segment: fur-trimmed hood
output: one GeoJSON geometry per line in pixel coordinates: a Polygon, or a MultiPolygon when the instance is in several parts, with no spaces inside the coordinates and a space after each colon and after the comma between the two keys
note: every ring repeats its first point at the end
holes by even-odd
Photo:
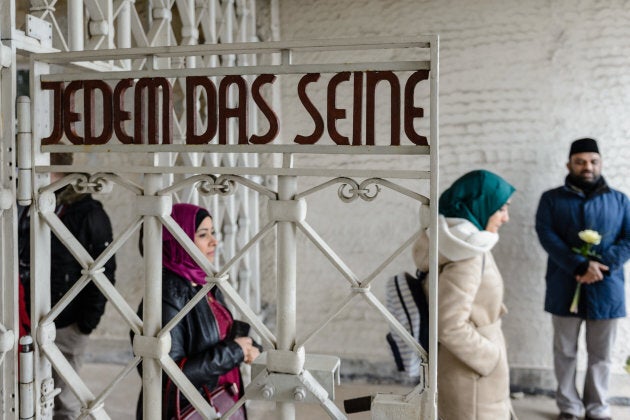
{"type": "MultiPolygon", "coordinates": [[[[439,260],[440,265],[450,261],[459,261],[474,257],[482,253],[490,251],[498,241],[499,235],[485,230],[481,231],[473,224],[468,220],[461,218],[447,218],[440,215],[438,221],[438,236],[439,260]]],[[[429,230],[427,229],[424,234],[415,243],[412,251],[415,264],[421,271],[428,271],[429,230]]]]}

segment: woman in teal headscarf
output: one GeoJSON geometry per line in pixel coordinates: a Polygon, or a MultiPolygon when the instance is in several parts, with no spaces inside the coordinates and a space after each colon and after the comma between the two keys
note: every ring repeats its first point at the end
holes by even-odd
{"type": "MultiPolygon", "coordinates": [[[[438,407],[440,417],[444,420],[473,420],[478,419],[509,420],[512,412],[509,397],[509,372],[507,362],[505,341],[501,329],[501,318],[506,311],[503,301],[503,281],[490,251],[499,240],[498,229],[509,220],[508,205],[515,188],[495,173],[484,170],[475,170],[460,177],[441,196],[439,202],[438,239],[439,256],[438,307],[438,407]]],[[[416,265],[422,271],[428,271],[428,236],[424,235],[414,245],[413,254],[416,265]]]]}

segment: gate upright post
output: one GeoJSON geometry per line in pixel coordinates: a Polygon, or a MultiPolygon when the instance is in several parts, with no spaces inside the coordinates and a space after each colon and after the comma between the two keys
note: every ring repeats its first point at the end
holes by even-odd
{"type": "Polygon", "coordinates": [[[18,334],[11,335],[11,331],[17,331],[18,323],[16,305],[18,293],[16,280],[18,276],[17,263],[17,213],[15,203],[15,116],[14,107],[16,95],[16,48],[12,41],[15,31],[15,22],[16,8],[15,1],[3,1],[0,16],[0,78],[0,159],[2,163],[0,175],[0,247],[0,341],[4,342],[0,351],[0,417],[5,413],[10,413],[16,408],[17,378],[16,380],[17,362],[14,350],[18,334]],[[12,340],[11,350],[7,349],[12,340]]]}
{"type": "Polygon", "coordinates": [[[53,192],[40,194],[40,189],[50,184],[50,174],[46,172],[39,173],[35,170],[35,166],[45,166],[50,164],[49,154],[40,152],[40,140],[50,133],[51,127],[51,111],[48,95],[41,90],[40,75],[50,73],[50,68],[47,63],[31,61],[30,81],[32,129],[31,144],[31,180],[33,199],[31,206],[30,231],[31,277],[30,281],[31,325],[31,330],[37,343],[33,347],[35,419],[52,419],[52,401],[48,399],[43,389],[45,384],[49,389],[52,385],[52,367],[50,362],[44,355],[41,346],[50,341],[54,341],[55,329],[48,324],[39,324],[51,308],[50,273],[51,231],[40,213],[47,212],[55,212],[55,196],[53,192]]]}
{"type": "MultiPolygon", "coordinates": [[[[296,226],[294,222],[280,221],[277,226],[277,268],[278,276],[277,293],[278,297],[277,320],[277,346],[279,350],[294,350],[296,339],[296,249],[296,226]]],[[[297,178],[293,176],[278,176],[278,200],[293,200],[297,192],[297,178]]],[[[295,420],[295,404],[288,402],[277,402],[278,420],[295,420]]],[[[292,166],[292,155],[285,153],[283,167],[287,168],[292,166]]]]}
{"type": "MultiPolygon", "coordinates": [[[[162,268],[161,245],[161,225],[157,217],[144,215],[144,227],[143,248],[145,267],[145,284],[143,314],[143,335],[155,337],[161,328],[162,324],[162,268]]],[[[143,358],[142,366],[143,398],[143,419],[157,419],[162,418],[162,391],[161,368],[157,359],[143,358]]],[[[161,186],[161,174],[145,174],[144,188],[146,196],[154,196],[161,186]]]]}

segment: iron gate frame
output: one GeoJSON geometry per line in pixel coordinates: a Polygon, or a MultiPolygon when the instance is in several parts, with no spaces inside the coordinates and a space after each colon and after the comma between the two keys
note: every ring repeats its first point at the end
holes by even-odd
{"type": "MultiPolygon", "coordinates": [[[[350,295],[335,315],[355,296],[363,296],[412,345],[422,354],[422,349],[369,290],[370,284],[389,263],[412,243],[419,233],[412,235],[400,248],[365,279],[359,279],[305,221],[306,205],[304,198],[316,190],[297,191],[297,179],[304,176],[333,177],[316,189],[325,188],[333,184],[349,185],[357,198],[371,184],[385,186],[413,198],[430,210],[429,229],[435,231],[437,220],[437,204],[438,172],[438,36],[406,38],[232,44],[223,46],[160,47],[36,54],[31,57],[31,89],[33,100],[30,113],[39,118],[32,123],[31,153],[32,197],[38,211],[32,219],[33,254],[33,261],[40,260],[49,251],[51,230],[59,236],[67,237],[64,227],[54,216],[54,190],[71,183],[88,188],[104,188],[111,181],[136,193],[139,218],[95,260],[74,244],[75,256],[87,268],[81,285],[92,278],[137,334],[134,344],[134,359],[123,369],[117,380],[127,374],[143,359],[144,406],[145,418],[159,418],[160,405],[147,403],[161,400],[161,384],[154,379],[165,370],[196,407],[211,415],[211,409],[168,356],[168,331],[177,319],[165,326],[160,325],[161,268],[153,263],[161,257],[161,229],[164,224],[207,272],[210,286],[216,284],[252,325],[265,344],[276,350],[268,353],[268,363],[276,369],[263,372],[268,377],[278,372],[297,378],[304,370],[304,344],[324,326],[319,327],[298,342],[295,327],[295,285],[296,279],[295,240],[298,229],[317,245],[350,283],[350,295]],[[103,80],[160,76],[165,77],[200,75],[211,77],[224,75],[324,73],[377,70],[398,71],[430,70],[430,146],[206,145],[45,145],[39,143],[50,131],[49,94],[41,90],[41,82],[85,80],[95,76],[90,61],[147,59],[156,61],[171,57],[192,55],[257,54],[262,53],[282,54],[281,64],[195,69],[120,71],[100,71],[97,76],[103,80]],[[277,225],[278,255],[278,331],[274,337],[227,280],[224,270],[217,270],[200,256],[170,218],[170,196],[174,186],[164,187],[162,174],[184,174],[192,177],[186,182],[202,182],[219,190],[229,188],[230,181],[255,189],[269,198],[272,219],[250,242],[260,239],[277,225]],[[145,313],[141,321],[99,271],[100,267],[130,235],[138,229],[143,222],[145,235],[145,303],[145,313]],[[429,155],[429,171],[375,170],[336,168],[303,168],[293,166],[293,156],[302,154],[381,155],[429,155]],[[291,64],[292,51],[337,51],[383,49],[389,48],[424,48],[430,51],[429,60],[320,64],[291,64]],[[207,153],[235,153],[276,154],[283,157],[280,167],[175,167],[163,165],[159,155],[169,152],[187,153],[192,151],[207,153]],[[47,155],[53,152],[92,153],[142,153],[153,157],[154,164],[132,168],[90,165],[51,166],[47,155]],[[429,198],[391,182],[386,178],[399,179],[429,180],[429,198]],[[273,191],[254,182],[245,181],[244,175],[278,177],[278,190],[273,191]],[[51,73],[51,66],[72,63],[87,70],[74,73],[51,73]],[[118,177],[121,173],[144,174],[144,182],[141,187],[118,177]],[[49,186],[49,172],[67,172],[67,177],[49,186]],[[354,178],[366,178],[360,183],[354,178]]],[[[54,344],[54,315],[60,311],[66,296],[56,308],[50,308],[49,269],[48,264],[38,264],[33,269],[33,284],[40,288],[33,301],[34,328],[36,332],[35,361],[35,384],[39,385],[50,376],[50,360],[63,372],[68,369],[54,344]]],[[[428,362],[428,379],[396,403],[419,404],[418,396],[426,399],[431,418],[436,418],[435,400],[436,396],[437,316],[435,303],[437,298],[437,235],[431,234],[430,306],[431,310],[430,348],[428,362]]],[[[74,373],[67,372],[67,383],[80,383],[76,390],[85,405],[85,414],[98,418],[109,418],[103,410],[102,401],[107,395],[94,396],[74,373]]],[[[316,381],[304,374],[299,380],[332,418],[345,418],[323,394],[316,381]]],[[[294,418],[293,402],[279,402],[281,418],[294,418]]],[[[36,401],[42,397],[40,386],[35,386],[36,401]]],[[[238,259],[250,247],[249,243],[232,261],[238,259]]],[[[202,296],[201,292],[186,308],[192,307],[202,296]]],[[[71,290],[70,294],[78,293],[80,285],[71,290]]],[[[386,405],[393,401],[379,401],[386,405]]]]}
{"type": "MultiPolygon", "coordinates": [[[[1,279],[0,304],[0,418],[14,419],[18,414],[18,395],[28,391],[30,385],[17,383],[17,363],[18,325],[17,304],[18,300],[17,237],[16,180],[19,167],[26,168],[22,173],[23,184],[30,180],[30,154],[18,165],[16,150],[16,139],[30,136],[30,120],[26,117],[17,122],[16,107],[24,106],[17,97],[19,58],[35,53],[90,49],[128,48],[134,45],[145,46],[206,43],[228,43],[236,41],[256,41],[256,0],[153,0],[144,4],[130,0],[67,0],[66,16],[54,8],[58,0],[0,0],[2,12],[0,16],[0,92],[0,130],[2,146],[0,150],[0,220],[1,224],[0,261],[1,279]],[[175,15],[179,16],[181,26],[178,31],[170,22],[175,15]],[[67,21],[67,32],[60,26],[67,21]]],[[[254,289],[253,304],[259,303],[258,272],[239,272],[252,280],[254,289]]],[[[128,68],[145,64],[120,61],[113,61],[97,68],[128,68]]],[[[237,57],[241,61],[250,62],[250,57],[237,57]]],[[[223,65],[230,65],[237,61],[234,57],[223,65]]],[[[215,66],[214,62],[196,64],[215,66]]],[[[272,13],[271,26],[277,16],[272,13]]],[[[257,220],[251,220],[252,225],[257,225],[257,220]]],[[[255,255],[252,264],[257,264],[255,255]]],[[[277,9],[275,2],[271,7],[277,9]]]]}

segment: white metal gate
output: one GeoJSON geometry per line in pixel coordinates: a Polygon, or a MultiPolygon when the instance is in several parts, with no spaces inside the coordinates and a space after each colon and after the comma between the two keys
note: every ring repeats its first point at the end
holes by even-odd
{"type": "MultiPolygon", "coordinates": [[[[292,418],[294,402],[316,402],[333,418],[346,418],[329,397],[334,391],[333,377],[339,365],[335,358],[307,354],[305,349],[308,341],[326,325],[328,319],[311,332],[299,335],[296,326],[296,234],[300,231],[327,257],[349,284],[346,299],[333,316],[359,296],[363,297],[420,350],[418,346],[370,291],[370,285],[397,254],[408,248],[419,233],[412,234],[393,255],[383,259],[383,263],[366,278],[359,278],[306,221],[307,198],[316,191],[339,184],[341,198],[350,202],[353,198],[373,199],[381,187],[390,188],[426,205],[430,202],[426,197],[391,180],[401,179],[432,180],[431,191],[435,194],[437,156],[428,145],[400,145],[391,137],[392,145],[272,145],[229,144],[166,144],[167,128],[162,128],[160,144],[144,144],[152,141],[139,140],[137,144],[46,144],[56,129],[60,115],[55,111],[62,101],[52,100],[47,90],[52,84],[95,79],[92,71],[51,73],[50,65],[70,62],[119,58],[156,60],[164,56],[248,53],[256,50],[283,54],[285,61],[275,66],[242,66],[230,68],[158,70],[99,72],[100,80],[158,80],[153,78],[222,77],[227,75],[306,74],[305,78],[316,72],[335,72],[343,77],[379,69],[409,73],[407,84],[420,72],[432,70],[435,76],[436,38],[420,42],[416,40],[338,41],[323,43],[283,43],[231,46],[229,50],[218,48],[155,48],[113,52],[40,54],[32,59],[33,114],[37,116],[32,127],[33,177],[33,199],[38,212],[32,223],[33,234],[37,239],[32,259],[42,262],[48,254],[50,231],[62,239],[85,268],[85,275],[55,308],[49,309],[47,281],[50,275],[46,264],[36,264],[32,274],[36,300],[34,313],[37,342],[35,349],[35,394],[40,400],[41,386],[48,376],[48,360],[81,397],[87,413],[97,418],[108,418],[102,403],[104,395],[95,396],[67,363],[54,344],[54,319],[64,305],[89,281],[94,281],[135,333],[134,358],[120,373],[121,377],[129,373],[143,359],[144,409],[146,418],[159,418],[161,395],[160,371],[167,373],[197,407],[207,413],[213,412],[168,356],[170,328],[184,316],[186,311],[166,326],[161,326],[161,270],[159,264],[161,252],[161,225],[166,226],[186,247],[208,274],[209,283],[196,298],[202,299],[210,286],[218,285],[236,309],[254,328],[267,350],[265,363],[254,370],[252,380],[243,399],[267,399],[278,401],[282,418],[292,418]],[[209,194],[231,194],[237,186],[253,190],[266,199],[269,221],[244,244],[234,257],[220,268],[209,265],[169,216],[174,193],[193,187],[209,194]],[[113,183],[134,193],[136,218],[99,258],[93,260],[72,237],[55,215],[53,190],[72,182],[79,189],[103,191],[113,183]],[[272,332],[238,293],[229,275],[231,268],[261,239],[272,232],[275,226],[277,237],[278,295],[277,330],[272,332]],[[142,320],[101,273],[101,267],[142,224],[145,232],[145,311],[142,320]],[[292,64],[292,53],[311,49],[333,51],[364,50],[385,48],[430,49],[431,60],[311,64],[292,64]],[[332,167],[314,168],[295,165],[296,155],[342,154],[348,157],[394,155],[430,155],[429,167],[424,170],[409,170],[332,167]],[[195,148],[206,153],[268,153],[282,155],[279,166],[262,167],[211,165],[203,166],[162,164],[161,153],[185,153],[195,148]],[[108,165],[47,166],[47,152],[70,151],[77,153],[138,153],[153,156],[152,164],[130,168],[108,165]],[[329,179],[314,187],[300,191],[298,181],[300,177],[324,177],[329,179]],[[278,189],[274,190],[250,179],[246,175],[278,177],[278,189]],[[68,172],[63,180],[48,186],[47,172],[68,172]],[[129,180],[128,174],[141,174],[144,181],[141,186],[129,180]]],[[[405,398],[410,413],[420,408],[420,399],[430,394],[423,389],[434,390],[429,380],[405,398]]],[[[435,111],[437,78],[430,77],[430,109],[435,111]]],[[[430,112],[432,142],[437,138],[436,113],[430,112]]],[[[394,402],[377,400],[373,410],[376,415],[394,402]]],[[[274,126],[268,113],[270,132],[274,126]]],[[[162,105],[170,100],[164,95],[162,105]]],[[[163,112],[158,120],[166,119],[163,112]]]]}
{"type": "MultiPolygon", "coordinates": [[[[2,197],[3,262],[16,261],[11,247],[15,242],[13,197],[32,202],[36,211],[32,220],[33,260],[39,262],[32,267],[34,352],[33,402],[45,401],[50,390],[45,386],[52,366],[63,376],[83,402],[85,417],[110,418],[102,402],[121,379],[143,361],[144,405],[145,418],[160,418],[161,372],[168,374],[195,406],[212,418],[212,410],[168,356],[170,329],[185,313],[166,326],[161,325],[161,267],[153,262],[160,260],[162,224],[174,234],[204,268],[210,282],[186,308],[190,308],[216,283],[243,318],[250,322],[267,350],[266,358],[252,369],[252,379],[243,398],[277,401],[280,419],[294,418],[294,403],[315,402],[332,418],[346,418],[331,400],[338,363],[337,358],[308,354],[307,343],[323,329],[330,319],[305,334],[296,330],[296,236],[303,233],[338,270],[346,299],[333,313],[332,318],[357,299],[363,298],[422,353],[421,349],[369,289],[390,262],[409,247],[418,234],[414,233],[368,275],[360,279],[307,221],[307,200],[312,194],[338,185],[341,200],[373,200],[383,187],[398,192],[430,209],[431,229],[437,219],[436,199],[438,175],[437,126],[438,49],[437,36],[419,39],[339,40],[335,41],[133,48],[129,49],[34,54],[30,63],[32,104],[19,100],[18,148],[21,176],[20,189],[15,195],[14,174],[4,168],[2,197]],[[373,88],[380,81],[377,72],[399,74],[407,83],[421,72],[414,85],[427,84],[429,121],[426,126],[429,142],[408,137],[407,144],[397,144],[393,128],[386,142],[373,132],[372,143],[358,134],[359,144],[346,145],[338,138],[327,144],[278,144],[240,144],[234,133],[241,133],[233,120],[228,125],[224,145],[219,132],[206,139],[207,144],[188,144],[186,135],[174,136],[171,144],[163,144],[169,128],[154,126],[156,145],[145,138],[131,144],[72,144],[66,140],[42,146],[42,140],[51,136],[56,120],[50,92],[42,83],[57,84],[99,79],[113,84],[125,80],[150,80],[167,77],[170,87],[185,90],[186,78],[202,77],[217,83],[231,76],[246,77],[244,87],[251,88],[259,75],[292,75],[333,74],[337,84],[350,78],[349,74],[374,77],[373,88]],[[64,307],[89,282],[95,283],[135,333],[134,357],[104,392],[95,396],[54,345],[54,319],[64,307]],[[126,190],[135,197],[130,206],[136,217],[99,258],[92,259],[54,214],[54,191],[70,183],[83,190],[104,192],[113,187],[126,190]],[[236,229],[226,229],[227,257],[217,267],[208,264],[169,216],[172,202],[195,200],[218,207],[217,195],[229,197],[220,206],[266,206],[268,220],[261,226],[253,225],[249,236],[238,238],[236,229]],[[142,319],[102,274],[102,267],[139,228],[144,225],[145,303],[142,319]],[[272,332],[259,316],[259,292],[245,276],[238,278],[237,266],[250,257],[249,264],[257,264],[256,244],[276,232],[278,281],[276,329],[272,332]],[[83,278],[54,308],[50,308],[50,266],[46,262],[52,233],[68,246],[84,268],[83,278]],[[104,164],[49,166],[48,153],[63,151],[104,157],[104,164]],[[393,168],[373,169],[371,165],[379,156],[426,156],[413,170],[393,168]],[[198,68],[181,65],[194,60],[215,61],[256,55],[269,57],[267,66],[245,61],[230,67],[198,68]],[[319,156],[341,156],[348,161],[357,160],[356,167],[331,164],[307,166],[319,156]],[[117,155],[129,153],[146,157],[144,164],[129,168],[114,164],[117,155]],[[408,51],[415,59],[392,61],[382,51],[408,51]],[[147,63],[146,69],[113,68],[105,63],[147,63]],[[300,52],[332,55],[302,62],[300,52]],[[63,180],[50,185],[49,172],[65,172],[63,180]],[[316,178],[315,186],[301,189],[299,179],[316,178]],[[364,60],[348,60],[345,53],[359,51],[364,60]],[[263,183],[264,176],[277,179],[277,188],[263,183]],[[256,161],[258,156],[272,156],[265,165],[256,161]],[[235,192],[244,190],[252,192],[236,200],[235,192]],[[429,198],[417,191],[428,184],[429,198]],[[412,188],[399,181],[412,181],[412,188]]],[[[3,360],[3,418],[17,418],[16,342],[15,289],[4,285],[15,284],[15,266],[3,263],[3,310],[0,337],[3,360]]],[[[432,333],[428,378],[406,396],[377,396],[372,404],[373,418],[387,418],[393,411],[435,419],[436,361],[436,338],[432,333]]],[[[159,113],[162,121],[169,114],[180,128],[185,125],[186,108],[159,113]]],[[[274,132],[273,117],[257,102],[259,109],[251,114],[267,118],[265,135],[274,132]]],[[[188,104],[201,111],[210,102],[208,92],[188,104]]],[[[435,268],[430,279],[430,306],[435,309],[435,268]]],[[[46,404],[34,403],[35,418],[46,418],[46,404]]],[[[409,115],[413,134],[413,119],[422,117],[411,104],[409,115]]],[[[437,245],[432,234],[433,268],[437,245]]],[[[207,109],[201,124],[210,125],[207,109]]],[[[364,98],[364,85],[355,98],[364,98]]],[[[164,96],[155,108],[168,102],[164,96]]],[[[272,83],[265,77],[260,83],[272,83]]]]}

